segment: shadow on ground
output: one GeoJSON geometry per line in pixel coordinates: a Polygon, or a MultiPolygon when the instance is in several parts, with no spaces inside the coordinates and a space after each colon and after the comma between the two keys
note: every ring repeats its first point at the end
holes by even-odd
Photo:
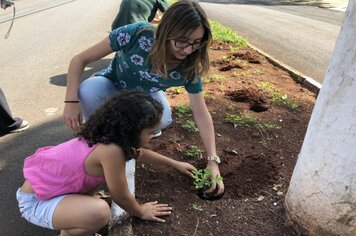
{"type": "Polygon", "coordinates": [[[305,6],[313,6],[325,8],[333,7],[334,3],[331,2],[342,2],[342,0],[328,0],[330,1],[322,0],[200,0],[200,2],[220,3],[225,4],[236,4],[257,5],[263,5],[267,6],[280,5],[284,5],[305,6]]]}
{"type": "Polygon", "coordinates": [[[40,147],[54,145],[58,144],[73,137],[71,132],[63,123],[62,119],[58,118],[36,127],[31,126],[29,129],[21,133],[13,134],[0,137],[0,184],[1,188],[0,197],[0,235],[15,235],[28,236],[39,235],[58,236],[58,231],[42,229],[27,222],[20,216],[15,195],[18,188],[24,180],[22,170],[24,158],[32,154],[40,147]]]}
{"type": "MultiPolygon", "coordinates": [[[[90,69],[85,70],[82,76],[83,80],[88,78],[94,74],[95,73],[105,68],[110,64],[111,60],[112,59],[102,59],[100,60],[95,62],[88,65],[88,66],[86,67],[90,69]]],[[[50,78],[50,83],[54,85],[61,86],[66,86],[66,80],[67,74],[60,74],[62,75],[57,75],[50,78]]]]}

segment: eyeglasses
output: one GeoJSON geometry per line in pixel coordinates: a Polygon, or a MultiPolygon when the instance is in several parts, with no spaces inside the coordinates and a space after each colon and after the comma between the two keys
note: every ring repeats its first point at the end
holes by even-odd
{"type": "Polygon", "coordinates": [[[184,49],[190,46],[192,46],[192,50],[196,50],[201,48],[205,46],[207,43],[207,41],[196,42],[194,43],[190,43],[186,41],[180,40],[170,39],[174,41],[176,47],[180,49],[184,49]]]}

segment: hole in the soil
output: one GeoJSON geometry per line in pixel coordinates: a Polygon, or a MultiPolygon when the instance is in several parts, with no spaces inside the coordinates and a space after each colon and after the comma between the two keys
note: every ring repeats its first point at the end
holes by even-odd
{"type": "Polygon", "coordinates": [[[249,89],[244,89],[231,91],[226,93],[227,96],[232,100],[236,102],[246,102],[250,103],[250,110],[254,111],[255,112],[263,112],[269,109],[270,103],[268,99],[265,95],[261,93],[257,90],[256,89],[248,88],[249,89]]]}
{"type": "Polygon", "coordinates": [[[267,161],[268,157],[259,155],[252,156],[245,156],[240,165],[234,167],[232,166],[229,172],[224,174],[224,181],[226,189],[229,190],[228,194],[230,198],[240,198],[246,196],[252,196],[257,193],[261,190],[266,188],[277,180],[274,178],[277,173],[276,167],[271,163],[267,161]]]}
{"type": "Polygon", "coordinates": [[[242,52],[236,52],[238,53],[233,53],[232,56],[236,58],[236,57],[241,59],[244,60],[245,60],[252,64],[261,64],[261,62],[258,58],[258,56],[254,55],[250,52],[240,53],[242,52]]]}
{"type": "Polygon", "coordinates": [[[242,67],[236,64],[232,65],[229,65],[221,67],[217,70],[222,71],[223,71],[223,72],[231,70],[237,68],[241,69],[242,67]]]}
{"type": "Polygon", "coordinates": [[[208,195],[204,193],[207,189],[199,189],[201,190],[197,190],[197,196],[202,199],[205,200],[213,201],[221,199],[224,196],[225,192],[225,190],[221,195],[215,196],[214,197],[215,192],[212,192],[214,193],[208,195]]]}

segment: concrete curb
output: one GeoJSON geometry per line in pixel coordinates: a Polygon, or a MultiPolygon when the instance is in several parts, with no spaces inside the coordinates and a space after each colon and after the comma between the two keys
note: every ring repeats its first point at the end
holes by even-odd
{"type": "Polygon", "coordinates": [[[284,70],[289,73],[289,74],[293,79],[296,82],[300,84],[307,89],[317,95],[319,93],[321,86],[321,84],[310,77],[304,75],[300,72],[283,63],[262,50],[249,43],[248,44],[247,46],[258,52],[260,54],[266,57],[269,62],[278,67],[284,70]]]}

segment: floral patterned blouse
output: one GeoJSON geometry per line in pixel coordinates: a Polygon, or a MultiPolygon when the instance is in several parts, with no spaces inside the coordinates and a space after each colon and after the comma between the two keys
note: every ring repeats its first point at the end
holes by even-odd
{"type": "Polygon", "coordinates": [[[168,79],[164,79],[158,74],[151,72],[148,60],[148,56],[152,46],[154,38],[154,30],[152,25],[146,22],[138,22],[120,27],[111,32],[109,36],[110,45],[114,52],[116,50],[116,55],[107,68],[95,74],[111,79],[117,89],[137,89],[149,92],[156,92],[160,90],[165,91],[168,87],[184,86],[188,93],[198,93],[202,91],[202,81],[200,76],[194,82],[194,78],[191,78],[184,80],[184,71],[182,65],[168,71],[168,79]]]}

